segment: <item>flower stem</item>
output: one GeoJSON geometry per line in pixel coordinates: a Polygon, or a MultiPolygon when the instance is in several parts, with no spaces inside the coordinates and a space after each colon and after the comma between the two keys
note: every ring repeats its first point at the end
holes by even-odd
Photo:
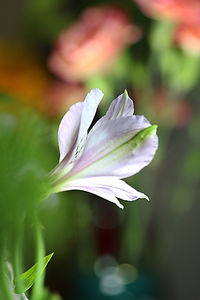
{"type": "Polygon", "coordinates": [[[11,287],[9,285],[9,275],[6,269],[5,252],[5,243],[3,243],[4,247],[3,248],[0,252],[0,299],[11,300],[13,300],[13,297],[11,291],[11,287]]]}
{"type": "Polygon", "coordinates": [[[15,276],[17,276],[22,273],[23,257],[23,246],[24,230],[23,223],[20,223],[18,228],[16,242],[15,240],[14,263],[15,276]]]}
{"type": "Polygon", "coordinates": [[[40,224],[37,215],[35,219],[35,225],[34,223],[35,229],[36,249],[36,260],[37,264],[36,275],[36,279],[33,288],[31,298],[31,300],[38,300],[42,299],[43,290],[44,272],[41,271],[43,271],[43,267],[42,260],[45,255],[45,250],[42,233],[40,224]]]}

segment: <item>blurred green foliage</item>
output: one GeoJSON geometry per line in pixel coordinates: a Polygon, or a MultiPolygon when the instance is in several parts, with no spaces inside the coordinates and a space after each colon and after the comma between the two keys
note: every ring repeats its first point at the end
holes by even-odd
{"type": "Polygon", "coordinates": [[[180,93],[184,93],[190,90],[196,83],[199,78],[199,71],[200,67],[199,58],[195,56],[193,56],[174,47],[173,35],[175,26],[172,23],[160,21],[154,23],[151,34],[149,37],[152,50],[152,56],[155,57],[154,62],[159,63],[158,67],[160,70],[163,77],[164,84],[173,90],[180,93]]]}
{"type": "MultiPolygon", "coordinates": [[[[23,272],[36,262],[35,231],[36,218],[40,220],[40,228],[44,237],[47,253],[55,252],[54,259],[47,269],[46,283],[52,291],[57,291],[66,299],[87,299],[91,296],[100,299],[120,299],[123,295],[129,299],[143,300],[147,299],[194,300],[199,299],[199,261],[200,241],[198,236],[199,220],[199,185],[200,153],[199,130],[200,126],[199,81],[200,59],[178,48],[173,42],[174,24],[161,20],[153,20],[145,16],[132,1],[80,1],[48,0],[50,1],[30,0],[26,2],[17,2],[7,9],[8,15],[0,20],[2,35],[5,39],[22,45],[36,55],[51,80],[64,84],[62,80],[47,70],[47,61],[59,32],[78,20],[80,14],[89,7],[97,5],[118,5],[128,11],[131,21],[137,24],[142,30],[142,39],[137,44],[129,45],[119,55],[108,72],[101,72],[79,83],[88,90],[97,87],[103,90],[105,97],[98,112],[98,116],[103,115],[114,98],[126,89],[134,100],[135,114],[144,114],[151,122],[159,125],[158,133],[160,141],[159,151],[151,165],[133,178],[126,181],[149,196],[150,202],[140,200],[133,203],[123,203],[125,207],[123,213],[109,203],[104,206],[102,200],[83,192],[74,191],[51,196],[47,199],[49,188],[48,173],[54,168],[58,161],[57,130],[60,117],[56,116],[51,117],[32,110],[28,98],[26,108],[18,100],[13,98],[15,87],[22,85],[16,77],[5,84],[10,87],[9,92],[5,90],[4,74],[8,76],[18,71],[11,68],[3,69],[0,78],[0,239],[1,246],[0,259],[9,260],[13,265],[15,275],[23,272]],[[104,295],[99,289],[100,281],[94,273],[93,268],[97,258],[104,254],[112,255],[121,263],[126,263],[135,267],[139,275],[124,294],[113,296],[104,295]],[[110,249],[116,249],[111,253],[105,253],[111,244],[110,249]],[[107,223],[112,224],[113,228],[107,227],[107,223]],[[91,288],[94,283],[95,289],[91,288]]],[[[46,289],[42,289],[42,300],[59,300],[60,296],[55,295],[46,289]]],[[[70,105],[67,92],[64,113],[70,105]]],[[[50,95],[44,93],[44,98],[50,99],[50,95]]],[[[50,94],[59,95],[57,89],[50,94]]],[[[57,97],[52,104],[60,103],[57,97]]],[[[2,287],[0,282],[0,299],[2,287]]],[[[1,5],[6,8],[7,2],[1,5]]],[[[76,102],[84,99],[73,99],[76,102]]]]}
{"type": "Polygon", "coordinates": [[[9,223],[12,227],[20,218],[22,222],[26,215],[30,213],[48,194],[49,185],[48,178],[48,174],[51,164],[51,150],[44,146],[47,139],[48,130],[43,120],[39,120],[39,118],[30,111],[24,111],[17,116],[6,113],[1,113],[0,118],[1,129],[0,136],[0,143],[1,153],[0,157],[1,173],[1,210],[1,226],[9,227],[9,223]]]}

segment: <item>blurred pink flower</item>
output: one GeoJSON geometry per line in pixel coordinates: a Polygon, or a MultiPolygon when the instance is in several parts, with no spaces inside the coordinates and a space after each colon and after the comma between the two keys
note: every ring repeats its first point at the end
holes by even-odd
{"type": "Polygon", "coordinates": [[[176,45],[189,52],[196,55],[200,55],[200,0],[133,0],[137,3],[144,13],[152,17],[160,19],[165,19],[170,20],[176,23],[174,34],[174,41],[176,45]]]}
{"type": "Polygon", "coordinates": [[[141,38],[141,33],[140,29],[130,23],[128,16],[123,10],[113,7],[105,6],[103,7],[96,7],[85,10],[77,22],[67,28],[58,36],[53,53],[50,56],[48,62],[49,67],[52,71],[63,79],[73,81],[82,80],[105,69],[109,68],[114,59],[117,57],[126,45],[137,41],[141,38]]]}
{"type": "Polygon", "coordinates": [[[200,56],[200,25],[184,24],[182,24],[176,28],[174,39],[176,44],[183,49],[192,54],[198,56],[200,56]]]}
{"type": "Polygon", "coordinates": [[[146,14],[152,17],[158,18],[160,19],[164,18],[179,22],[197,23],[200,24],[200,1],[198,0],[134,0],[139,6],[143,11],[146,14]]]}

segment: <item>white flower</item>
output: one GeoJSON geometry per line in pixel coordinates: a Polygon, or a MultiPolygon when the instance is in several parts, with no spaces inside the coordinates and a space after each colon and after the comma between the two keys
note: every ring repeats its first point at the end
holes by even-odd
{"type": "Polygon", "coordinates": [[[134,109],[133,102],[129,97],[126,91],[112,102],[105,116],[98,120],[88,134],[88,130],[92,122],[99,104],[104,94],[98,89],[93,89],[87,96],[84,102],[80,102],[72,106],[63,118],[60,124],[58,132],[58,140],[60,152],[60,161],[56,168],[52,174],[53,184],[53,192],[72,190],[83,190],[97,195],[110,201],[123,208],[117,198],[130,201],[140,198],[144,198],[148,199],[148,197],[142,193],[137,191],[120,179],[131,176],[139,171],[151,162],[158,147],[158,138],[156,134],[156,125],[152,126],[144,116],[133,115],[134,109]]]}

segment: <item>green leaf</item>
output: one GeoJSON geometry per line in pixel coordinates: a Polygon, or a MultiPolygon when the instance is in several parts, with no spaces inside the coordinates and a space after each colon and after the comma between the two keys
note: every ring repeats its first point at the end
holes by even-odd
{"type": "Polygon", "coordinates": [[[25,292],[26,291],[33,285],[36,278],[36,276],[40,276],[43,272],[54,253],[52,253],[47,256],[46,256],[39,262],[35,264],[29,269],[25,272],[16,277],[15,282],[15,293],[20,294],[25,292]],[[39,273],[38,271],[39,268],[39,273]]]}

